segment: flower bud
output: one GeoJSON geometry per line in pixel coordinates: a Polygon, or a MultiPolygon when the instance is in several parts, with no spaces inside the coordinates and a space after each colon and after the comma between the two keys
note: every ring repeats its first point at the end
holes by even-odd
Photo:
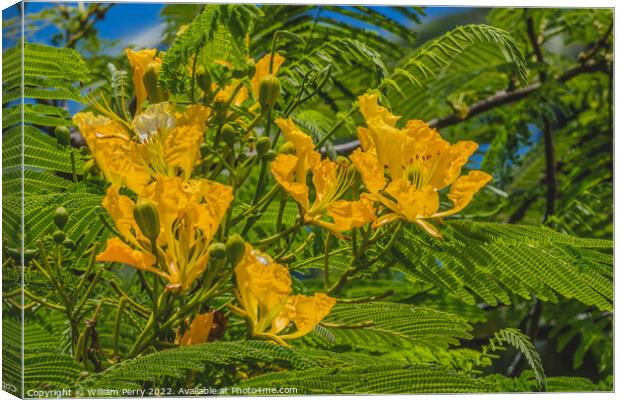
{"type": "Polygon", "coordinates": [[[56,230],[53,235],[53,239],[55,243],[60,244],[64,242],[66,238],[66,234],[62,231],[60,230],[56,230]]]}
{"type": "Polygon", "coordinates": [[[71,239],[67,238],[62,242],[62,244],[63,246],[71,250],[75,250],[76,248],[76,244],[71,239]]]}
{"type": "Polygon", "coordinates": [[[98,175],[99,171],[94,159],[89,159],[84,165],[83,169],[83,173],[85,176],[88,175],[98,175]]]}
{"type": "Polygon", "coordinates": [[[221,132],[222,138],[225,143],[231,148],[233,148],[237,139],[237,135],[236,131],[232,126],[228,124],[224,124],[222,127],[221,132]]]}
{"type": "Polygon", "coordinates": [[[278,153],[281,154],[295,154],[296,152],[296,150],[294,144],[291,142],[286,142],[280,146],[278,150],[278,153]]]}
{"type": "Polygon", "coordinates": [[[195,77],[197,85],[201,89],[207,94],[211,93],[212,78],[209,72],[203,66],[199,66],[196,71],[195,77]]]}
{"type": "Polygon", "coordinates": [[[68,220],[68,213],[66,209],[64,207],[60,206],[55,211],[53,216],[54,222],[58,229],[63,229],[66,224],[68,220]]]}
{"type": "Polygon", "coordinates": [[[269,138],[265,136],[262,136],[256,143],[256,151],[259,156],[264,156],[271,148],[271,142],[269,138]]]}
{"type": "Polygon", "coordinates": [[[259,84],[259,103],[263,111],[270,109],[276,104],[278,97],[280,93],[280,83],[278,78],[273,75],[268,75],[263,77],[259,84]]]}
{"type": "Polygon", "coordinates": [[[211,244],[208,249],[208,252],[210,256],[216,259],[221,259],[225,258],[227,254],[227,250],[226,245],[220,242],[216,242],[216,243],[211,244]]]}
{"type": "Polygon", "coordinates": [[[158,211],[155,203],[146,199],[140,198],[134,206],[133,215],[138,226],[142,233],[151,241],[155,241],[159,235],[160,231],[160,227],[158,211]]]}
{"type": "Polygon", "coordinates": [[[65,126],[57,126],[55,129],[54,133],[58,143],[62,146],[68,146],[70,145],[71,137],[69,128],[65,126]]]}
{"type": "Polygon", "coordinates": [[[274,161],[277,156],[278,155],[276,151],[272,150],[269,150],[266,154],[261,157],[266,161],[274,161]]]}
{"type": "Polygon", "coordinates": [[[201,157],[206,157],[209,153],[210,146],[206,143],[201,143],[199,147],[201,157]]]}
{"type": "Polygon", "coordinates": [[[143,82],[147,92],[148,98],[150,104],[154,104],[162,102],[165,100],[165,96],[163,90],[157,85],[160,65],[154,62],[152,62],[147,65],[143,78],[143,82]]]}
{"type": "Polygon", "coordinates": [[[242,237],[238,234],[234,234],[227,239],[226,245],[226,249],[229,261],[230,261],[233,267],[239,263],[243,257],[245,252],[245,243],[242,237]]]}
{"type": "Polygon", "coordinates": [[[256,71],[256,65],[254,60],[253,59],[249,59],[246,64],[246,72],[247,76],[252,77],[255,75],[256,71]]]}

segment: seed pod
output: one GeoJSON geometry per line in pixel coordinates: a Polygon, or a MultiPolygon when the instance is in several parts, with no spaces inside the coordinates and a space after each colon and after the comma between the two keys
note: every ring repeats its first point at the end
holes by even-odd
{"type": "Polygon", "coordinates": [[[262,136],[256,143],[256,151],[259,156],[264,156],[271,148],[271,142],[269,138],[265,136],[262,136]]]}
{"type": "Polygon", "coordinates": [[[159,235],[160,227],[158,212],[155,202],[142,198],[140,198],[134,206],[133,215],[138,226],[142,233],[151,241],[155,241],[159,235]]]}
{"type": "Polygon", "coordinates": [[[54,222],[58,229],[63,229],[66,224],[68,220],[68,213],[66,209],[64,207],[60,206],[55,211],[53,216],[54,222]]]}
{"type": "Polygon", "coordinates": [[[208,96],[211,92],[212,78],[209,72],[203,66],[199,66],[196,71],[195,77],[198,87],[204,91],[208,96]]]}
{"type": "Polygon", "coordinates": [[[227,254],[227,250],[226,245],[220,242],[216,242],[216,243],[211,244],[208,249],[208,252],[210,256],[216,259],[221,259],[225,258],[227,254]]]}
{"type": "Polygon", "coordinates": [[[66,234],[62,231],[60,230],[56,230],[53,235],[53,239],[55,243],[60,244],[64,242],[66,238],[66,234]]]}
{"type": "Polygon", "coordinates": [[[222,127],[221,132],[222,138],[225,143],[231,148],[233,148],[237,139],[237,135],[236,131],[232,126],[228,124],[224,124],[222,127]]]}
{"type": "Polygon", "coordinates": [[[65,126],[57,126],[55,129],[54,133],[58,143],[62,146],[68,146],[70,145],[71,137],[69,128],[65,126]]]}
{"type": "Polygon", "coordinates": [[[276,103],[280,93],[280,83],[278,78],[273,75],[267,75],[260,81],[259,88],[259,103],[263,111],[266,111],[272,108],[276,103]]]}
{"type": "Polygon", "coordinates": [[[147,65],[143,78],[143,82],[145,86],[147,93],[149,102],[152,104],[163,102],[165,100],[165,96],[163,90],[158,86],[159,64],[152,62],[147,65]]]}
{"type": "Polygon", "coordinates": [[[245,243],[242,237],[238,234],[234,234],[227,239],[226,245],[226,249],[228,258],[233,266],[236,266],[240,262],[244,255],[245,251],[245,243]]]}
{"type": "Polygon", "coordinates": [[[294,144],[291,142],[286,142],[280,146],[278,150],[278,153],[281,154],[295,154],[296,152],[296,150],[294,144]]]}

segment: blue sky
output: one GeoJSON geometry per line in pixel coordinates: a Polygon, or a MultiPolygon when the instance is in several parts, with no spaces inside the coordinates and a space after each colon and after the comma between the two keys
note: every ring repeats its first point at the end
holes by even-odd
{"type": "MultiPolygon", "coordinates": [[[[96,25],[101,38],[111,40],[119,40],[118,45],[109,50],[113,55],[128,46],[133,45],[138,48],[145,47],[157,47],[161,38],[163,31],[162,19],[159,14],[165,4],[159,3],[120,3],[111,8],[103,21],[99,21],[96,25]]],[[[426,9],[427,16],[422,20],[428,20],[461,11],[465,8],[445,7],[430,7],[426,9]]],[[[53,27],[47,27],[37,32],[32,39],[36,42],[46,43],[55,31],[53,27]]],[[[49,7],[55,7],[58,3],[42,2],[38,3],[28,3],[26,9],[27,13],[34,13],[49,7]]],[[[378,11],[397,20],[402,20],[402,16],[387,7],[375,7],[378,11]]],[[[3,19],[18,15],[15,7],[3,11],[3,19]]],[[[3,45],[8,44],[3,41],[3,45]]]]}

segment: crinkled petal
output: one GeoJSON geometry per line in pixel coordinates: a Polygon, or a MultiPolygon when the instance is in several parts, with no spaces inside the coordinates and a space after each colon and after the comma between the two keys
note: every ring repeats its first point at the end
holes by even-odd
{"type": "Polygon", "coordinates": [[[357,148],[351,155],[350,158],[356,168],[361,173],[362,180],[371,193],[376,194],[386,186],[386,180],[384,174],[384,169],[373,152],[364,152],[357,148]]]}
{"type": "Polygon", "coordinates": [[[328,215],[332,217],[334,221],[333,225],[336,231],[342,232],[361,227],[369,222],[374,222],[376,219],[376,210],[373,205],[373,201],[366,196],[363,196],[360,200],[352,201],[339,200],[329,205],[327,209],[328,215]]]}
{"type": "Polygon", "coordinates": [[[214,313],[205,313],[203,314],[199,314],[195,316],[188,330],[184,333],[180,339],[177,338],[177,343],[182,346],[186,346],[195,344],[206,343],[208,340],[209,334],[213,327],[214,323],[214,313]]]}
{"type": "Polygon", "coordinates": [[[447,197],[454,203],[454,207],[452,209],[432,215],[432,217],[443,217],[455,214],[464,209],[471,201],[475,193],[493,179],[492,176],[481,171],[471,171],[471,172],[456,179],[452,185],[447,197]]]}
{"type": "Polygon", "coordinates": [[[311,332],[329,313],[336,302],[334,298],[322,293],[317,293],[312,296],[298,295],[289,297],[289,302],[294,308],[294,314],[290,316],[298,330],[296,332],[286,335],[281,336],[282,339],[292,339],[301,337],[311,332]]]}
{"type": "Polygon", "coordinates": [[[271,164],[270,167],[272,174],[280,186],[298,203],[299,203],[304,210],[309,210],[309,189],[305,182],[305,178],[303,182],[301,182],[295,177],[296,169],[299,159],[297,156],[286,154],[279,154],[271,164]]]}
{"type": "Polygon", "coordinates": [[[155,258],[152,254],[133,249],[118,238],[114,238],[108,239],[106,249],[96,257],[96,261],[103,262],[117,262],[129,265],[140,270],[156,273],[162,275],[161,271],[154,267],[155,262],[155,258]]]}

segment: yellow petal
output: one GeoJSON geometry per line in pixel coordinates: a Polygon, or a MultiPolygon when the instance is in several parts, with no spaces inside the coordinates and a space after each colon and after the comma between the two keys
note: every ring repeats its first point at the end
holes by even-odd
{"type": "Polygon", "coordinates": [[[379,93],[373,93],[371,94],[365,94],[358,97],[360,110],[366,122],[373,119],[378,119],[382,122],[391,127],[395,127],[397,122],[400,118],[400,116],[395,116],[388,110],[378,104],[379,93]]]}
{"type": "Polygon", "coordinates": [[[199,147],[203,140],[203,136],[205,128],[199,125],[187,125],[185,126],[179,126],[173,129],[166,139],[164,155],[166,161],[169,166],[182,169],[185,179],[189,179],[195,166],[200,158],[199,147]]]}
{"type": "Polygon", "coordinates": [[[105,251],[97,255],[96,261],[103,262],[117,262],[129,265],[140,270],[156,273],[162,275],[161,271],[154,267],[155,262],[155,258],[152,254],[135,250],[126,244],[118,238],[114,238],[108,239],[105,251]]]}
{"type": "Polygon", "coordinates": [[[475,142],[469,141],[460,141],[450,147],[448,151],[443,152],[439,157],[431,179],[430,178],[429,184],[439,190],[449,185],[453,182],[460,176],[462,167],[467,163],[469,158],[476,150],[478,146],[475,142]]]}
{"type": "MultiPolygon", "coordinates": [[[[258,89],[261,81],[263,77],[269,75],[269,65],[271,57],[271,53],[268,53],[255,63],[256,69],[255,73],[251,80],[252,92],[255,99],[258,99],[258,89]]],[[[272,74],[277,76],[280,66],[285,62],[285,58],[279,54],[275,52],[273,59],[273,63],[272,74]]]]}
{"type": "Polygon", "coordinates": [[[287,141],[291,142],[295,148],[295,153],[298,158],[298,161],[295,170],[295,180],[300,183],[305,183],[308,170],[319,163],[321,158],[320,154],[314,150],[314,145],[311,137],[302,131],[296,126],[291,118],[288,119],[278,118],[275,122],[282,131],[283,135],[287,141]]]}
{"type": "Polygon", "coordinates": [[[312,169],[312,180],[316,195],[314,203],[316,205],[322,202],[325,204],[316,211],[321,211],[333,200],[333,196],[337,191],[340,184],[339,168],[343,168],[335,162],[327,159],[319,162],[312,169]]]}
{"type": "Polygon", "coordinates": [[[234,197],[232,187],[208,180],[203,179],[197,180],[190,180],[187,185],[195,200],[200,203],[197,207],[198,213],[198,218],[195,223],[198,228],[202,230],[203,234],[211,240],[217,231],[234,197]]]}
{"type": "Polygon", "coordinates": [[[96,116],[89,112],[75,114],[73,121],[82,134],[99,168],[106,179],[113,184],[122,185],[127,187],[136,193],[140,193],[150,179],[150,175],[137,158],[135,143],[131,141],[128,133],[122,125],[118,122],[102,116],[96,116]]]}
{"type": "Polygon", "coordinates": [[[455,205],[452,209],[432,215],[432,217],[442,217],[452,215],[464,209],[471,201],[475,193],[493,179],[492,176],[481,171],[470,171],[467,175],[459,177],[452,185],[448,197],[455,205]]]}
{"type": "Polygon", "coordinates": [[[373,151],[364,152],[357,148],[351,155],[350,158],[356,168],[361,173],[362,180],[371,193],[377,193],[385,187],[386,181],[384,174],[384,169],[375,155],[373,151]]]}
{"type": "Polygon", "coordinates": [[[281,336],[282,339],[294,339],[305,335],[311,332],[329,313],[337,301],[324,293],[317,293],[313,296],[298,295],[289,297],[289,302],[294,308],[294,314],[291,319],[292,319],[297,329],[296,332],[286,335],[281,336]]]}
{"type": "Polygon", "coordinates": [[[291,279],[287,268],[274,262],[269,256],[254,249],[247,243],[244,256],[235,268],[235,272],[238,291],[238,299],[242,307],[251,319],[257,322],[259,309],[263,319],[273,311],[278,311],[271,316],[271,320],[277,316],[279,311],[285,304],[287,299],[291,292],[291,279]]]}
{"type": "Polygon", "coordinates": [[[112,218],[117,229],[126,240],[138,246],[138,242],[135,234],[141,234],[133,216],[134,202],[127,196],[119,194],[119,186],[113,184],[108,188],[102,201],[102,205],[108,212],[112,218]]]}
{"type": "Polygon", "coordinates": [[[161,64],[161,59],[155,56],[157,52],[157,49],[145,49],[138,51],[133,51],[130,49],[126,49],[126,53],[129,61],[133,69],[133,81],[136,94],[136,114],[140,114],[142,104],[147,98],[147,92],[143,82],[143,79],[146,68],[149,63],[153,62],[161,64]]]}
{"type": "Polygon", "coordinates": [[[195,316],[189,328],[179,340],[177,337],[177,343],[183,346],[204,343],[208,341],[209,334],[213,327],[214,323],[214,313],[205,313],[203,314],[199,314],[195,316]]]}
{"type": "Polygon", "coordinates": [[[305,210],[309,210],[309,202],[308,198],[309,194],[309,189],[305,182],[305,175],[303,182],[299,182],[299,179],[295,176],[297,164],[299,163],[299,158],[296,156],[288,154],[279,154],[270,165],[271,172],[275,179],[282,188],[305,210]]]}
{"type": "MultiPolygon", "coordinates": [[[[425,186],[419,189],[403,179],[391,181],[387,188],[386,192],[393,198],[397,200],[397,209],[392,209],[402,215],[406,219],[413,222],[418,218],[432,216],[439,208],[439,194],[430,186],[425,186]]],[[[386,206],[390,203],[382,200],[386,206]]]]}
{"type": "Polygon", "coordinates": [[[367,196],[363,196],[360,200],[354,201],[350,201],[340,200],[335,202],[328,206],[327,210],[328,214],[334,219],[334,229],[341,232],[350,230],[354,228],[358,228],[368,223],[376,220],[376,210],[373,206],[373,202],[367,196]]]}

